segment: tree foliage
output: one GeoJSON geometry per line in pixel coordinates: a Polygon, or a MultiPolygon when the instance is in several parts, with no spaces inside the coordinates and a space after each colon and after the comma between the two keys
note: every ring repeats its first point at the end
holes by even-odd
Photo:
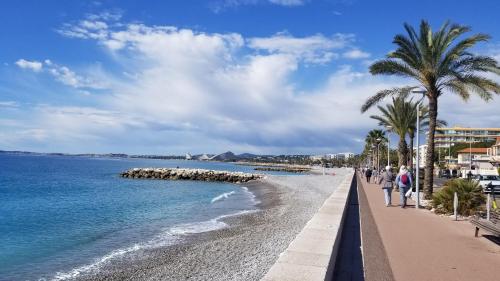
{"type": "Polygon", "coordinates": [[[459,202],[457,210],[458,214],[468,216],[479,210],[480,206],[485,203],[485,197],[482,191],[482,189],[478,182],[473,180],[471,181],[463,179],[452,179],[444,184],[443,188],[433,195],[432,201],[432,205],[438,212],[451,214],[454,210],[453,205],[454,197],[454,193],[457,192],[458,200],[459,202]]]}

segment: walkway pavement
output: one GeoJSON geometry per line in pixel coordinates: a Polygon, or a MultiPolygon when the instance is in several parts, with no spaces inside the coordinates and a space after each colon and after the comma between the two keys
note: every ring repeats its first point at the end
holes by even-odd
{"type": "Polygon", "coordinates": [[[393,192],[392,207],[385,207],[382,190],[378,185],[366,183],[366,178],[359,179],[359,191],[365,275],[367,281],[395,280],[401,281],[410,280],[443,281],[500,280],[500,246],[483,237],[474,238],[474,227],[467,221],[454,221],[449,217],[438,216],[426,210],[418,210],[414,208],[413,201],[405,210],[399,207],[399,193],[393,192]],[[385,270],[385,274],[376,273],[376,268],[380,266],[385,270]],[[378,233],[383,249],[376,242],[378,233]],[[380,256],[372,256],[378,251],[380,256]],[[366,240],[366,236],[375,238],[366,240]],[[370,223],[370,215],[374,221],[370,223]],[[391,270],[387,269],[387,263],[391,270]],[[377,249],[374,253],[373,248],[377,249]]]}

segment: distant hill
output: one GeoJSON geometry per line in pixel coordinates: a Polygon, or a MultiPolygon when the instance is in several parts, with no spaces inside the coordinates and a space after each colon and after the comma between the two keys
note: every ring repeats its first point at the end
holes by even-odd
{"type": "Polygon", "coordinates": [[[243,159],[253,159],[259,157],[259,155],[257,155],[249,153],[245,153],[237,155],[238,158],[243,159]]]}
{"type": "Polygon", "coordinates": [[[222,161],[235,161],[240,159],[239,157],[230,151],[225,152],[214,156],[209,160],[222,161]]]}

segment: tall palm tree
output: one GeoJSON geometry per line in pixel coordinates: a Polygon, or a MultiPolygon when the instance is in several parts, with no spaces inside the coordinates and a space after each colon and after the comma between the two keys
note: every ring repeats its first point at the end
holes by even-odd
{"type": "Polygon", "coordinates": [[[370,67],[370,72],[374,75],[395,75],[410,78],[417,82],[417,86],[413,87],[398,88],[381,91],[367,100],[361,110],[366,110],[387,96],[410,91],[417,87],[423,87],[425,91],[424,95],[427,99],[429,108],[429,132],[427,142],[428,148],[425,158],[426,164],[424,185],[425,197],[429,200],[433,192],[434,150],[434,138],[438,112],[438,100],[444,93],[455,93],[464,100],[469,100],[471,92],[475,93],[485,101],[491,100],[494,94],[500,94],[500,85],[491,79],[487,78],[481,74],[490,73],[500,75],[500,67],[495,59],[487,56],[475,55],[468,50],[478,43],[488,41],[491,36],[484,34],[475,34],[460,40],[459,37],[470,31],[469,27],[446,22],[437,32],[432,32],[431,27],[427,21],[421,20],[419,34],[408,24],[404,24],[407,35],[399,34],[394,37],[393,42],[398,47],[395,51],[388,54],[386,58],[375,62],[370,67]]]}
{"type": "Polygon", "coordinates": [[[407,101],[405,96],[402,95],[392,98],[392,104],[387,104],[385,107],[381,106],[377,106],[382,115],[372,115],[370,118],[377,120],[381,126],[391,126],[391,131],[395,133],[399,136],[398,153],[398,166],[407,165],[408,149],[406,139],[406,135],[411,124],[412,120],[410,119],[412,111],[416,110],[415,104],[410,101],[407,101]]]}
{"type": "MultiPolygon", "coordinates": [[[[373,147],[378,145],[379,144],[387,141],[384,130],[374,129],[370,131],[369,131],[365,139],[365,150],[366,152],[370,150],[372,150],[373,147]]],[[[373,158],[374,163],[378,163],[378,159],[376,155],[374,154],[372,158],[373,158]]]]}

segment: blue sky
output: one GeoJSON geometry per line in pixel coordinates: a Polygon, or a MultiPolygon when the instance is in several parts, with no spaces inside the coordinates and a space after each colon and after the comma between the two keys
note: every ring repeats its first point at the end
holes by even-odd
{"type": "MultiPolygon", "coordinates": [[[[367,66],[393,49],[392,36],[403,31],[402,25],[405,21],[416,26],[422,18],[429,20],[436,29],[446,20],[472,26],[474,32],[489,33],[494,39],[478,47],[475,52],[500,58],[500,33],[497,20],[500,4],[496,1],[476,1],[473,13],[469,1],[376,1],[330,0],[86,1],[49,1],[2,1],[0,8],[0,149],[52,152],[110,152],[170,154],[213,152],[226,151],[264,153],[324,153],[361,150],[365,133],[377,125],[367,117],[373,112],[361,115],[358,110],[364,99],[381,89],[409,83],[404,80],[387,77],[372,77],[367,71],[367,66]]],[[[467,104],[448,94],[441,103],[440,116],[451,124],[488,127],[498,126],[498,115],[494,112],[500,105],[498,97],[487,105],[473,98],[467,104]]]]}

